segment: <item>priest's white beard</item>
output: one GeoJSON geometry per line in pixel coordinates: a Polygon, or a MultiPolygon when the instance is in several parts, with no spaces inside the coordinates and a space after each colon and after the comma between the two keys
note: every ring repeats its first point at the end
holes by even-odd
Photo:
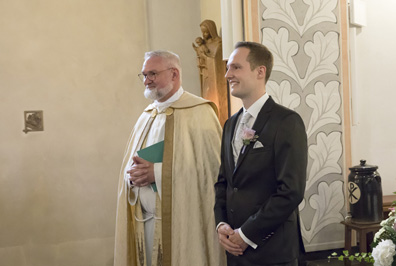
{"type": "Polygon", "coordinates": [[[146,87],[145,92],[144,90],[144,95],[147,99],[156,100],[158,101],[159,100],[168,94],[172,89],[172,84],[168,84],[168,85],[162,88],[158,88],[150,89],[146,87]]]}

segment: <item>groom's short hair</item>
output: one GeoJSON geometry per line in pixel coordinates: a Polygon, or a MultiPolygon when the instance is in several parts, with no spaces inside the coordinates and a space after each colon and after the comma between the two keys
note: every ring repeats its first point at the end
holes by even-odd
{"type": "Polygon", "coordinates": [[[239,42],[235,45],[235,49],[240,48],[244,48],[242,47],[249,49],[249,55],[247,56],[247,60],[250,64],[251,70],[253,70],[257,67],[262,65],[266,67],[266,73],[265,82],[267,82],[270,76],[273,66],[273,56],[272,54],[267,47],[259,43],[243,41],[244,42],[239,42]]]}

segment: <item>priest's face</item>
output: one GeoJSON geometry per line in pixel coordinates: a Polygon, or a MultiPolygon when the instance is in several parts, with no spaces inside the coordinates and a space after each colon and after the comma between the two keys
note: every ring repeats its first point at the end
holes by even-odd
{"type": "Polygon", "coordinates": [[[170,67],[162,57],[154,56],[149,58],[144,62],[142,70],[142,74],[145,76],[144,80],[144,84],[146,88],[144,94],[147,99],[155,100],[161,102],[166,100],[172,96],[178,89],[173,81],[174,68],[170,67]]]}

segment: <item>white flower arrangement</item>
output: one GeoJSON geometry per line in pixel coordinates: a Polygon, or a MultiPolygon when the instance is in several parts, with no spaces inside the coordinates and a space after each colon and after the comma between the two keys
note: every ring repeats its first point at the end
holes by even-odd
{"type": "MultiPolygon", "coordinates": [[[[381,222],[380,225],[383,227],[375,234],[373,243],[370,245],[373,249],[372,253],[356,253],[352,255],[346,250],[343,251],[343,255],[338,255],[337,253],[333,253],[328,257],[329,259],[336,258],[340,260],[348,259],[351,261],[356,260],[360,262],[363,260],[368,263],[374,263],[374,266],[396,266],[396,218],[395,207],[390,209],[389,217],[381,222]]],[[[396,201],[392,203],[395,205],[396,201]]]]}
{"type": "Polygon", "coordinates": [[[372,252],[372,256],[374,260],[374,266],[391,266],[394,260],[394,256],[396,255],[395,244],[389,239],[385,239],[387,240],[381,240],[373,250],[372,252]]]}
{"type": "Polygon", "coordinates": [[[395,207],[390,209],[389,217],[381,222],[382,227],[375,235],[374,240],[372,244],[373,249],[372,254],[374,261],[374,266],[389,266],[396,262],[396,226],[395,219],[396,221],[395,207]]]}

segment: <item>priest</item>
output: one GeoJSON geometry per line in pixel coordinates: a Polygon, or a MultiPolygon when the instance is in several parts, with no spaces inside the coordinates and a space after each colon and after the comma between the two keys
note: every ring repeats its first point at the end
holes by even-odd
{"type": "Polygon", "coordinates": [[[179,58],[176,54],[166,51],[152,51],[145,54],[145,59],[140,76],[145,86],[144,96],[153,101],[140,116],[131,134],[125,153],[119,179],[115,243],[115,266],[187,265],[194,266],[225,265],[225,258],[217,239],[214,227],[214,217],[212,209],[214,202],[214,185],[220,165],[220,154],[221,128],[216,115],[216,106],[210,102],[187,92],[182,88],[182,71],[179,58]]]}

